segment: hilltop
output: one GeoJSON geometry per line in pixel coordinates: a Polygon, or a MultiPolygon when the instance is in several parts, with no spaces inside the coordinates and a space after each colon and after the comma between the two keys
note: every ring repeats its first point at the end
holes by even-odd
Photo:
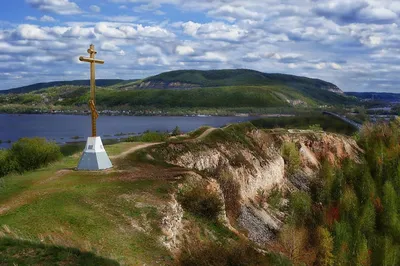
{"type": "Polygon", "coordinates": [[[322,89],[340,94],[344,94],[336,85],[322,80],[298,76],[274,73],[270,74],[252,70],[244,69],[229,69],[225,70],[210,70],[206,71],[196,70],[180,70],[167,72],[144,79],[139,85],[139,87],[159,88],[192,87],[204,87],[227,86],[237,86],[256,85],[260,86],[265,85],[275,85],[279,84],[292,85],[300,90],[300,86],[305,86],[311,89],[322,89]]]}

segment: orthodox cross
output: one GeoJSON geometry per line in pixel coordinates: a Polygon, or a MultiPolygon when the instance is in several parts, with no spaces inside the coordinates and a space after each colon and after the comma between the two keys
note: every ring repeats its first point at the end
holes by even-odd
{"type": "Polygon", "coordinates": [[[96,127],[96,121],[98,117],[99,116],[95,106],[96,101],[95,100],[96,85],[95,84],[95,64],[104,64],[104,60],[95,59],[95,56],[97,53],[94,48],[94,44],[91,44],[89,49],[87,51],[90,55],[89,59],[82,56],[78,58],[80,59],[78,60],[85,62],[89,62],[90,64],[90,95],[89,106],[91,111],[92,127],[92,137],[96,137],[97,136],[96,127]]]}

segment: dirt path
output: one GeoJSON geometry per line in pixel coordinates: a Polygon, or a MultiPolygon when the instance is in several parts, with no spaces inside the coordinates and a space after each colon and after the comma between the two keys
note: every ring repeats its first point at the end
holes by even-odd
{"type": "MultiPolygon", "coordinates": [[[[26,191],[21,194],[15,196],[0,205],[0,216],[7,212],[13,209],[17,208],[30,202],[41,196],[54,192],[55,191],[42,191],[38,192],[26,191]]],[[[120,178],[129,179],[140,179],[144,177],[144,176],[149,177],[149,176],[155,179],[165,178],[169,179],[173,178],[177,175],[186,173],[188,171],[178,168],[173,171],[167,171],[167,173],[159,174],[160,170],[150,169],[150,171],[145,171],[145,173],[140,172],[136,173],[129,173],[122,171],[120,178]],[[155,173],[150,173],[153,171],[155,173]]],[[[158,142],[156,143],[146,143],[140,144],[125,151],[119,154],[120,155],[110,156],[110,159],[118,159],[123,158],[132,153],[139,150],[159,145],[166,142],[158,142]]],[[[60,169],[52,175],[45,179],[38,182],[39,185],[47,183],[70,173],[74,172],[74,169],[60,169]]],[[[194,139],[189,139],[186,141],[200,140],[206,137],[217,128],[209,128],[199,136],[194,139]]]]}
{"type": "Polygon", "coordinates": [[[123,158],[132,153],[138,150],[139,150],[150,147],[158,145],[163,143],[165,142],[159,142],[155,143],[149,143],[141,144],[131,148],[130,149],[126,151],[121,153],[121,154],[114,156],[110,156],[110,159],[118,159],[123,158]]]}
{"type": "Polygon", "coordinates": [[[218,128],[210,128],[208,129],[195,139],[198,140],[200,140],[205,138],[206,137],[212,132],[218,128]]]}
{"type": "MultiPolygon", "coordinates": [[[[158,142],[154,143],[147,143],[141,144],[131,148],[128,150],[118,155],[112,156],[110,156],[110,159],[118,159],[123,158],[132,153],[139,150],[154,146],[165,143],[166,142],[158,142]]],[[[212,132],[218,128],[209,128],[199,136],[196,138],[195,139],[195,140],[199,140],[203,139],[209,135],[212,132]]]]}

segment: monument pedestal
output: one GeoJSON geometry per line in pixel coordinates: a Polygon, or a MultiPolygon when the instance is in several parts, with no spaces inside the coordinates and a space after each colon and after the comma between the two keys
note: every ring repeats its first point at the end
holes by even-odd
{"type": "Polygon", "coordinates": [[[100,137],[88,137],[87,142],[81,158],[77,168],[77,170],[85,170],[90,171],[103,170],[107,169],[112,168],[112,164],[105,150],[100,137]]]}

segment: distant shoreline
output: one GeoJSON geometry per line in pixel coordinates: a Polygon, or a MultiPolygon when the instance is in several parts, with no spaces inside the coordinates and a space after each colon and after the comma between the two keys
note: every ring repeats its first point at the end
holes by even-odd
{"type": "MultiPolygon", "coordinates": [[[[297,115],[295,114],[250,114],[252,113],[246,114],[215,114],[211,115],[205,114],[190,115],[168,114],[146,114],[142,115],[130,114],[118,113],[114,114],[106,113],[98,113],[102,116],[121,116],[144,117],[201,117],[256,117],[254,118],[263,117],[292,117],[297,115]]],[[[63,113],[59,112],[55,113],[33,112],[18,113],[14,113],[0,112],[0,115],[18,115],[16,116],[23,115],[63,115],[86,116],[90,116],[90,113],[85,113],[79,112],[75,113],[67,112],[63,113]]]]}

